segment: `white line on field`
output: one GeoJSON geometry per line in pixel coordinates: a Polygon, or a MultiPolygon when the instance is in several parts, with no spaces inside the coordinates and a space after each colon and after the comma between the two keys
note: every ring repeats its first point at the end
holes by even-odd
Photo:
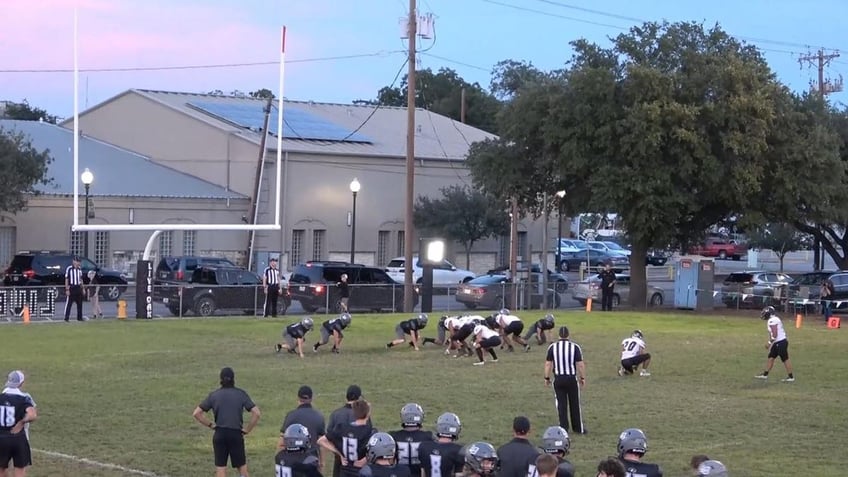
{"type": "Polygon", "coordinates": [[[151,477],[165,477],[151,472],[133,469],[115,464],[106,463],[62,453],[40,449],[33,448],[32,451],[52,457],[68,460],[86,465],[107,469],[120,471],[129,474],[151,477]]]}

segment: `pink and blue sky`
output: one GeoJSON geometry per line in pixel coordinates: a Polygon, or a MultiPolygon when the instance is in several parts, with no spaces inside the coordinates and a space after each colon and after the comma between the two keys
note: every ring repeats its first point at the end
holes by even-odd
{"type": "MultiPolygon", "coordinates": [[[[73,79],[69,71],[44,72],[73,69],[73,10],[79,8],[80,69],[137,68],[265,62],[269,65],[220,68],[109,72],[83,71],[80,75],[80,108],[97,104],[131,87],[194,92],[269,89],[277,91],[280,25],[288,26],[288,39],[285,96],[292,99],[338,102],[374,97],[378,89],[390,83],[405,59],[397,20],[406,14],[408,0],[0,0],[0,99],[29,102],[65,118],[73,113],[73,79]],[[303,61],[350,55],[372,55],[347,59],[303,61]]],[[[780,79],[796,90],[806,89],[815,72],[799,66],[797,58],[811,49],[848,47],[843,24],[848,15],[848,2],[836,0],[718,0],[707,2],[664,0],[639,1],[531,0],[419,0],[419,11],[436,15],[436,42],[425,41],[421,48],[431,48],[420,57],[420,67],[451,67],[468,80],[488,87],[491,67],[500,60],[510,58],[530,61],[543,69],[559,68],[570,56],[569,41],[582,37],[601,43],[641,20],[692,20],[721,24],[726,30],[759,46],[780,79]]],[[[845,56],[835,60],[828,70],[829,76],[848,75],[848,48],[845,56]]],[[[848,95],[840,93],[830,97],[841,103],[848,95]]]]}

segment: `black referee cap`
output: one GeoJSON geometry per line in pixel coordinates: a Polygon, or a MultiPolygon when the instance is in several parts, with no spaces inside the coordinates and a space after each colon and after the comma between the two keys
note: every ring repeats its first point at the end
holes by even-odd
{"type": "Polygon", "coordinates": [[[560,338],[568,338],[569,336],[569,331],[568,327],[563,325],[559,328],[559,332],[558,333],[560,338]]]}

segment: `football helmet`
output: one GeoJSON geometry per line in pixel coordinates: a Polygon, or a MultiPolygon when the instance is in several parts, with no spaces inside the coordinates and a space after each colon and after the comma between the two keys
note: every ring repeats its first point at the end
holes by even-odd
{"type": "Polygon", "coordinates": [[[631,453],[640,455],[644,455],[647,451],[647,439],[643,431],[637,428],[630,428],[623,431],[620,435],[618,442],[618,451],[619,457],[623,457],[627,453],[631,453]]]}
{"type": "Polygon", "coordinates": [[[300,452],[308,450],[311,446],[310,441],[310,437],[308,429],[304,426],[300,424],[292,424],[285,429],[283,437],[284,445],[286,450],[292,452],[300,452]]]}
{"type": "Polygon", "coordinates": [[[344,326],[349,326],[352,320],[352,316],[348,313],[344,313],[340,316],[341,322],[342,322],[344,326]]]}
{"type": "Polygon", "coordinates": [[[419,326],[419,328],[425,328],[428,322],[428,317],[426,314],[422,313],[418,315],[417,319],[419,326]]]}
{"type": "Polygon", "coordinates": [[[445,325],[445,323],[449,316],[443,315],[439,320],[438,324],[440,328],[446,328],[445,325]]]}
{"type": "Polygon", "coordinates": [[[721,462],[714,460],[707,460],[701,464],[698,468],[698,477],[728,477],[729,475],[725,466],[721,462]]]}
{"type": "Polygon", "coordinates": [[[765,307],[764,307],[761,313],[761,319],[766,320],[776,313],[775,307],[771,306],[767,306],[765,307]]]}
{"type": "Polygon", "coordinates": [[[304,317],[301,321],[301,325],[307,330],[312,330],[314,325],[312,318],[308,317],[304,317]]]}
{"type": "Polygon", "coordinates": [[[464,459],[466,464],[476,473],[482,476],[487,476],[495,474],[499,467],[499,460],[496,449],[490,443],[484,442],[475,442],[466,448],[464,459]]]}
{"type": "Polygon", "coordinates": [[[643,339],[643,333],[641,332],[642,331],[637,329],[635,330],[634,330],[631,336],[633,338],[643,339]]]}
{"type": "Polygon", "coordinates": [[[400,412],[401,424],[403,426],[415,426],[422,427],[424,420],[424,410],[418,403],[408,403],[403,406],[400,412]]]}
{"type": "Polygon", "coordinates": [[[567,454],[570,447],[570,439],[566,430],[559,426],[552,426],[546,429],[542,437],[542,447],[545,453],[550,454],[555,454],[560,453],[567,454]]]}
{"type": "Polygon", "coordinates": [[[544,318],[542,320],[545,324],[547,326],[551,328],[555,327],[555,323],[554,316],[551,314],[546,314],[544,318]]]}
{"type": "Polygon", "coordinates": [[[511,314],[510,310],[506,308],[503,308],[499,310],[498,314],[503,315],[509,315],[511,314]]]}
{"type": "Polygon", "coordinates": [[[366,446],[366,455],[369,463],[373,463],[378,459],[382,458],[387,459],[394,459],[396,454],[396,443],[393,437],[387,433],[383,432],[377,432],[370,437],[366,446]]]}
{"type": "Polygon", "coordinates": [[[485,322],[486,326],[494,330],[494,329],[498,329],[499,327],[497,320],[497,314],[492,314],[492,315],[485,318],[485,322]]]}
{"type": "Polygon", "coordinates": [[[436,433],[437,437],[447,437],[455,440],[458,439],[462,428],[460,419],[456,414],[448,412],[438,416],[436,423],[436,433]]]}

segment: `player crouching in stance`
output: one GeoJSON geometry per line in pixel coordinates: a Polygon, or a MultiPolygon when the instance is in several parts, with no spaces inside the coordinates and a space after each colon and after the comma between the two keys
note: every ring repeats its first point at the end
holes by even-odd
{"type": "Polygon", "coordinates": [[[390,434],[382,432],[377,432],[369,438],[366,448],[366,452],[367,464],[360,469],[359,474],[360,477],[412,477],[410,469],[405,465],[396,464],[397,445],[395,441],[390,434]]]}
{"type": "MultiPolygon", "coordinates": [[[[493,326],[489,327],[499,331],[503,341],[501,348],[506,344],[509,352],[513,352],[514,348],[509,336],[512,335],[515,342],[526,348],[527,342],[521,337],[521,333],[524,329],[524,325],[520,318],[511,314],[510,310],[504,308],[492,315],[493,326]]],[[[487,323],[491,323],[487,319],[487,323]]]]}
{"type": "Polygon", "coordinates": [[[317,352],[319,347],[328,343],[330,336],[332,336],[334,341],[332,349],[332,353],[340,353],[340,346],[344,337],[343,332],[350,324],[352,320],[350,313],[344,313],[337,317],[323,322],[320,330],[321,336],[321,340],[313,345],[313,351],[317,352]]]}
{"type": "Polygon", "coordinates": [[[298,322],[288,325],[283,332],[283,337],[286,343],[279,343],[275,345],[275,349],[278,353],[285,349],[290,353],[297,354],[302,358],[304,357],[303,350],[303,346],[305,335],[312,329],[314,324],[312,318],[305,317],[298,322]]]}
{"type": "Polygon", "coordinates": [[[766,380],[774,364],[775,358],[780,357],[789,376],[781,381],[786,382],[794,382],[794,375],[788,352],[788,340],[781,320],[776,314],[774,307],[768,306],[762,310],[761,317],[763,320],[767,320],[767,328],[769,335],[769,340],[765,348],[769,350],[766,369],[762,374],[755,376],[756,378],[766,380]]]}
{"type": "Polygon", "coordinates": [[[472,356],[473,352],[465,340],[472,335],[476,326],[484,322],[484,317],[477,315],[470,316],[466,315],[454,321],[451,326],[450,340],[448,350],[453,349],[457,350],[457,354],[453,357],[468,356],[472,356]]]}
{"type": "Polygon", "coordinates": [[[301,424],[292,424],[285,429],[278,445],[278,452],[275,457],[275,476],[296,477],[321,477],[322,475],[318,467],[319,461],[317,449],[311,448],[309,430],[301,424]]]}
{"type": "Polygon", "coordinates": [[[425,328],[428,322],[428,318],[427,315],[422,313],[415,318],[398,323],[395,329],[396,333],[396,339],[386,344],[386,348],[389,349],[397,345],[405,342],[405,335],[410,335],[410,346],[413,346],[417,352],[419,349],[419,330],[425,328]]]}
{"type": "Polygon", "coordinates": [[[631,337],[627,338],[622,341],[621,361],[621,366],[618,371],[619,376],[631,375],[638,369],[640,364],[643,366],[639,376],[650,376],[648,369],[651,359],[651,354],[646,352],[646,345],[643,338],[643,333],[638,329],[633,331],[631,337]]]}
{"type": "Polygon", "coordinates": [[[496,449],[490,443],[484,442],[476,442],[469,445],[465,452],[465,461],[466,467],[462,477],[487,477],[496,475],[499,469],[500,464],[496,449]]]}
{"type": "Polygon", "coordinates": [[[474,342],[474,346],[478,359],[473,365],[484,365],[485,363],[483,352],[486,351],[493,357],[492,361],[497,363],[498,359],[496,352],[495,354],[494,348],[501,345],[502,341],[498,333],[483,324],[478,324],[473,328],[474,342]]]}
{"type": "MultiPolygon", "coordinates": [[[[422,344],[432,343],[440,346],[446,344],[446,333],[447,327],[446,323],[451,317],[444,315],[439,319],[437,327],[437,338],[426,337],[422,339],[422,344]]],[[[452,318],[458,318],[457,316],[452,318]]]]}
{"type": "Polygon", "coordinates": [[[546,332],[553,329],[555,326],[555,320],[553,314],[546,314],[543,318],[537,321],[529,328],[528,332],[524,335],[523,340],[525,341],[524,350],[527,353],[530,349],[529,341],[535,334],[537,338],[537,344],[541,346],[547,342],[547,337],[546,332]]]}
{"type": "Polygon", "coordinates": [[[545,454],[549,454],[555,456],[559,462],[556,473],[556,477],[574,477],[574,466],[565,458],[568,453],[570,446],[570,439],[566,430],[559,426],[552,426],[547,428],[542,437],[542,450],[545,454]]]}

